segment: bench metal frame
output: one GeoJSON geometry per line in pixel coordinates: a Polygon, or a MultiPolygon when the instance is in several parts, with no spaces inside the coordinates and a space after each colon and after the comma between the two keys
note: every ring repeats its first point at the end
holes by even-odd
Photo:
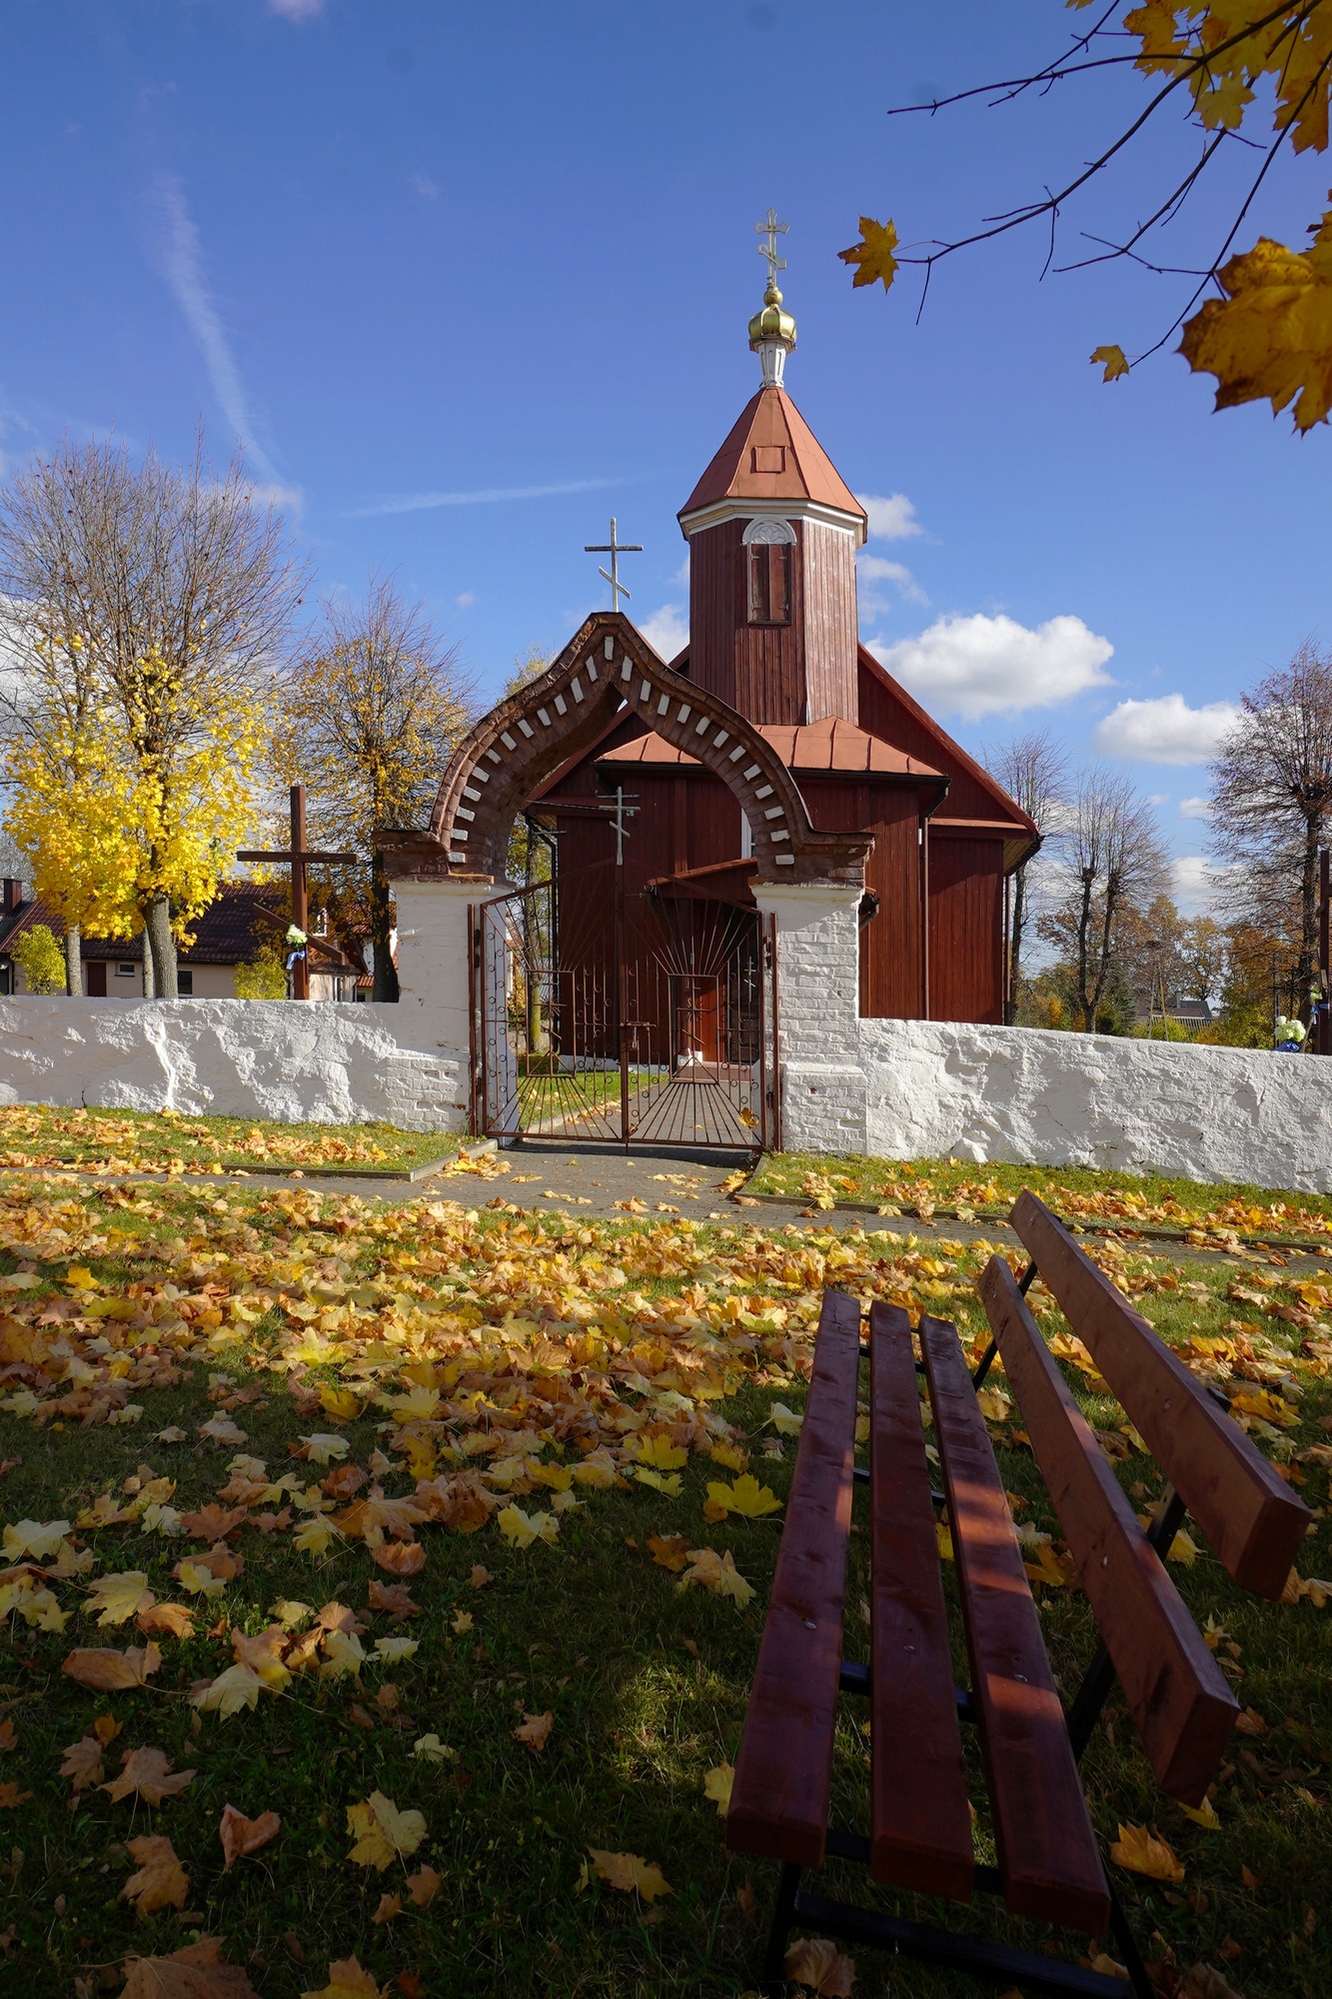
{"type": "MultiPolygon", "coordinates": [[[[806,1922],[838,1939],[1053,1993],[1082,1995],[1082,1999],[1154,1999],[1154,1989],[1125,1912],[1107,1872],[1112,1937],[1129,1976],[1126,1981],[1054,1957],[1009,1947],[978,1934],[925,1925],[801,1889],[801,1866],[786,1861],[782,1870],[762,1976],[764,1987],[776,1999],[787,1991],[784,1967],[788,1935],[796,1922],[806,1922]]],[[[1065,1716],[1075,1763],[1079,1762],[1117,1678],[1104,1642],[1099,1642],[1065,1716]]],[[[1187,1515],[1186,1505],[1172,1487],[1167,1488],[1160,1516],[1145,1537],[1163,1558],[1187,1515]]],[[[870,1842],[865,1836],[828,1827],[825,1852],[834,1857],[869,1864],[870,1842]]],[[[839,1691],[866,1697],[871,1693],[872,1673],[868,1663],[842,1660],[839,1691]]],[[[974,1884],[979,1891],[1002,1895],[1000,1870],[977,1863],[974,1884]]],[[[971,1377],[973,1388],[979,1390],[999,1349],[993,1338],[971,1377]]],[[[955,1693],[959,1722],[975,1723],[976,1715],[970,1691],[958,1688],[955,1693]]],[[[1033,1259],[1017,1284],[1024,1297],[1038,1273],[1033,1259]]],[[[856,1465],[852,1474],[856,1485],[870,1484],[871,1470],[856,1465]]],[[[861,1362],[869,1358],[870,1344],[861,1338],[861,1362]]],[[[930,1494],[937,1509],[945,1504],[943,1492],[930,1494]]],[[[1212,1389],[1215,1399],[1228,1410],[1229,1399],[1212,1389]]],[[[924,1374],[924,1363],[916,1360],[916,1371],[924,1374]]]]}

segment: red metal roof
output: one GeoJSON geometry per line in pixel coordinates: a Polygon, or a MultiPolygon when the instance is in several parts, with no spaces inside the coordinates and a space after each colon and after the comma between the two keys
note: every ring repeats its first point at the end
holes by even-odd
{"type": "Polygon", "coordinates": [[[683,524],[694,514],[728,499],[747,500],[810,501],[851,515],[864,526],[867,517],[785,390],[764,386],[750,401],[699,481],[678,517],[683,524]]]}
{"type": "MultiPolygon", "coordinates": [[[[805,725],[761,725],[757,732],[772,746],[788,769],[813,773],[868,774],[943,782],[943,773],[844,720],[836,717],[805,725]]],[[[699,765],[697,759],[680,750],[652,731],[597,756],[597,764],[699,765]]]]}

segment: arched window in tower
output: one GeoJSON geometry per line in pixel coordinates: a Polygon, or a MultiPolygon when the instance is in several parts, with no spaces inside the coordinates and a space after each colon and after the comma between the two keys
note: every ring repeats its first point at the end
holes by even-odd
{"type": "Polygon", "coordinates": [[[747,574],[747,619],[750,624],[787,625],[791,619],[791,561],[796,537],[790,522],[765,516],[750,520],[742,537],[746,548],[747,574]]]}

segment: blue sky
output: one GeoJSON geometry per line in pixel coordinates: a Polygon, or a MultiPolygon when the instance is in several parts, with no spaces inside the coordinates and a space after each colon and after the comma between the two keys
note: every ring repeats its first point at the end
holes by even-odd
{"type": "MultiPolygon", "coordinates": [[[[1299,439],[1264,407],[1213,416],[1210,386],[1169,353],[1109,388],[1086,358],[1103,341],[1150,345],[1184,301],[1181,283],[1116,264],[1039,281],[1046,241],[1030,231],[941,266],[917,324],[918,280],[856,293],[835,252],[856,238],[858,215],[894,216],[904,242],[959,232],[1069,173],[1143,104],[1145,86],[1130,73],[1021,104],[889,121],[888,105],[1029,68],[1060,48],[1070,20],[1057,0],[1025,4],[654,0],[520,0],[506,8],[428,0],[9,0],[0,23],[6,110],[1,128],[0,453],[11,468],[69,429],[186,455],[199,419],[220,458],[240,434],[255,481],[282,492],[322,588],[359,590],[376,567],[424,597],[482,691],[493,693],[529,646],[556,648],[605,594],[582,544],[604,539],[609,514],[646,553],[626,560],[636,618],[665,642],[687,604],[676,511],[758,380],[744,332],[763,285],[753,225],[771,203],[790,224],[784,290],[800,327],[787,385],[854,491],[884,499],[863,582],[862,629],[969,746],[1045,722],[1080,756],[1107,749],[1159,800],[1164,831],[1185,863],[1205,852],[1205,823],[1185,810],[1203,791],[1207,717],[1308,636],[1327,637],[1329,433],[1299,439]]],[[[1061,256],[1139,216],[1197,144],[1174,113],[1136,157],[1061,224],[1061,256]]],[[[1327,159],[1278,168],[1238,242],[1266,231],[1297,243],[1323,204],[1327,159]]],[[[1182,265],[1210,258],[1253,157],[1234,147],[1166,247],[1182,265]]]]}

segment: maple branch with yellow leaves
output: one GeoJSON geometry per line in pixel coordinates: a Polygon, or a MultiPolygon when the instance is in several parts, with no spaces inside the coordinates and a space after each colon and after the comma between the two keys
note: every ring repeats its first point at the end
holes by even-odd
{"type": "MultiPolygon", "coordinates": [[[[861,217],[862,240],[839,255],[855,269],[854,286],[892,285],[901,264],[913,264],[926,271],[918,312],[923,311],[933,267],[946,256],[1049,217],[1051,240],[1042,276],[1052,267],[1057,222],[1065,205],[1111,165],[1182,85],[1207,136],[1199,161],[1123,242],[1092,236],[1102,253],[1053,268],[1063,271],[1123,257],[1159,274],[1188,275],[1199,282],[1164,334],[1130,361],[1119,344],[1100,345],[1091,356],[1109,381],[1121,378],[1184,327],[1179,350],[1195,370],[1217,376],[1216,408],[1267,398],[1277,413],[1292,403],[1299,433],[1327,420],[1332,403],[1332,208],[1309,228],[1314,242],[1302,253],[1261,236],[1250,251],[1230,257],[1237,234],[1283,145],[1295,152],[1327,150],[1332,63],[1332,0],[1318,0],[1249,9],[1215,0],[1149,0],[1124,12],[1120,29],[1109,27],[1119,8],[1107,8],[1067,53],[1029,75],[975,87],[921,105],[898,107],[890,115],[937,111],[982,95],[1001,102],[1088,72],[1130,64],[1144,74],[1166,74],[1168,79],[1138,116],[1064,186],[1007,213],[985,218],[985,226],[953,241],[929,243],[918,253],[901,250],[895,224],[861,217]],[[1254,145],[1240,130],[1262,81],[1270,81],[1276,93],[1275,135],[1218,251],[1205,268],[1187,270],[1151,260],[1137,248],[1154,229],[1174,220],[1227,138],[1254,145]],[[1079,60],[1111,33],[1131,37],[1137,49],[1079,60]],[[1199,303],[1213,284],[1220,296],[1199,303]]],[[[1086,7],[1090,0],[1065,0],[1070,7],[1086,7]]]]}

